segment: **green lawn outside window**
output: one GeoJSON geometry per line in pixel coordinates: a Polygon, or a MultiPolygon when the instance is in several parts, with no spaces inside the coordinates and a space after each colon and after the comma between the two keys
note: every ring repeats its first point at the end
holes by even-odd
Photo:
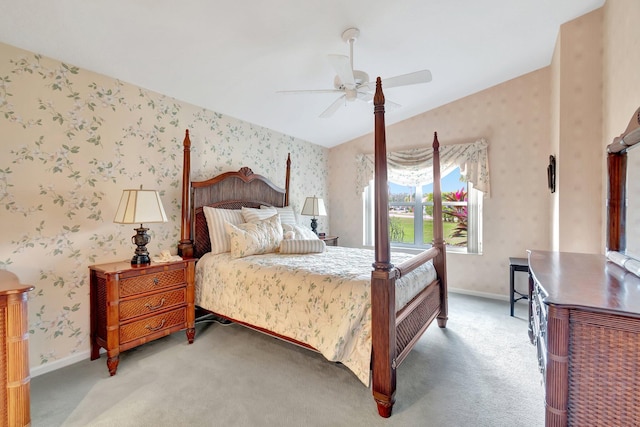
{"type": "MultiPolygon", "coordinates": [[[[390,216],[390,234],[392,243],[399,243],[414,244],[414,221],[413,217],[390,216]]],[[[466,242],[466,236],[455,238],[449,237],[453,232],[456,226],[456,222],[449,222],[445,221],[443,224],[444,238],[447,245],[456,246],[460,246],[462,242],[466,242]]],[[[431,244],[433,240],[433,220],[423,220],[423,236],[425,244],[431,244]]]]}

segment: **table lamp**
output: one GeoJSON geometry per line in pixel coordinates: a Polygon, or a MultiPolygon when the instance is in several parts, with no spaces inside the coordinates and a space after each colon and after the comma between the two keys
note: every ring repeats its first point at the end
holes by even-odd
{"type": "Polygon", "coordinates": [[[316,216],[326,216],[326,210],[322,199],[315,196],[312,197],[307,197],[304,204],[301,214],[307,216],[312,216],[311,223],[311,228],[313,232],[317,235],[317,221],[316,216]]]}
{"type": "Polygon", "coordinates": [[[167,222],[167,218],[158,192],[154,190],[150,190],[142,189],[141,185],[139,189],[132,189],[124,190],[114,219],[114,223],[125,224],[140,224],[140,227],[135,229],[137,234],[132,237],[132,241],[137,247],[134,255],[131,261],[131,265],[146,265],[150,264],[150,258],[146,246],[150,241],[150,236],[147,234],[148,228],[143,227],[143,223],[152,223],[167,222]]]}

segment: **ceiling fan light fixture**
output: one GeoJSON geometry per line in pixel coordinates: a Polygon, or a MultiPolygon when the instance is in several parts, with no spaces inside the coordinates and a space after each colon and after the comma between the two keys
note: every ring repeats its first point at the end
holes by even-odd
{"type": "Polygon", "coordinates": [[[353,89],[346,89],[345,92],[345,97],[347,101],[352,102],[358,99],[358,94],[357,90],[353,89]]]}

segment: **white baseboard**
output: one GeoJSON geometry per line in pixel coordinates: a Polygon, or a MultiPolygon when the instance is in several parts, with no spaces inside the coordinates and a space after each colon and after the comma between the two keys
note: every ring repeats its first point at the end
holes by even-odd
{"type": "Polygon", "coordinates": [[[71,365],[90,358],[90,350],[88,350],[83,352],[75,353],[66,357],[33,367],[30,368],[30,376],[33,378],[64,367],[71,365]]]}
{"type": "Polygon", "coordinates": [[[505,301],[509,301],[509,295],[498,294],[483,292],[474,291],[463,289],[448,287],[449,292],[474,296],[485,298],[505,301]]]}

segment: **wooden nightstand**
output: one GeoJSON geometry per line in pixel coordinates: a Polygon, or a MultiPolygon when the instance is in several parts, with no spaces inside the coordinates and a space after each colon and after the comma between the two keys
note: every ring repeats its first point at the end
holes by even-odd
{"type": "Polygon", "coordinates": [[[338,246],[338,236],[323,236],[319,238],[324,241],[327,246],[338,246]]]}
{"type": "Polygon", "coordinates": [[[134,267],[127,261],[90,266],[91,352],[91,360],[99,359],[100,346],[107,351],[107,365],[110,375],[116,375],[120,352],[127,350],[147,342],[186,328],[186,333],[189,343],[193,342],[195,335],[195,313],[194,296],[195,258],[165,263],[152,263],[146,266],[134,267]]]}

